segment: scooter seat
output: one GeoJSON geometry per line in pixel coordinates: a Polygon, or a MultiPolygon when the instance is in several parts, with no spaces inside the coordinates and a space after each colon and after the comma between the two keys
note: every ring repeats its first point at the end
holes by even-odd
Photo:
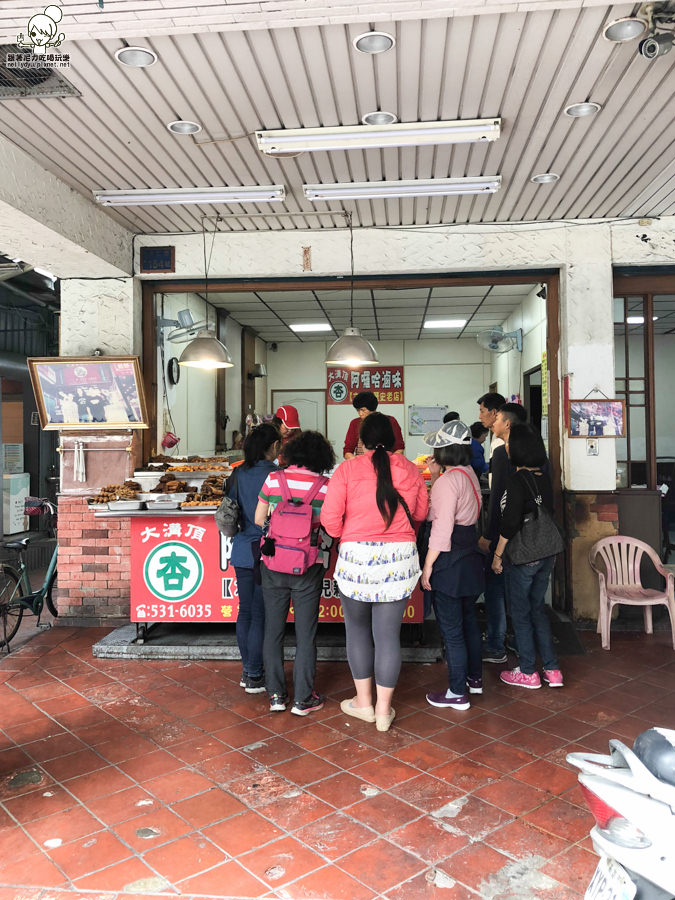
{"type": "Polygon", "coordinates": [[[6,549],[13,550],[25,550],[30,541],[31,541],[31,537],[27,537],[25,538],[16,540],[2,543],[2,547],[6,549]]]}
{"type": "Polygon", "coordinates": [[[659,728],[653,728],[641,733],[636,739],[633,748],[636,755],[655,777],[667,784],[675,787],[675,731],[659,728]]]}

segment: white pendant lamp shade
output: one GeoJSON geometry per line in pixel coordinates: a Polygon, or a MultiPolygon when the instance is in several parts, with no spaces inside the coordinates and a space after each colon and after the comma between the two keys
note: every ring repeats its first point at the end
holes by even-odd
{"type": "Polygon", "coordinates": [[[179,361],[180,365],[208,370],[233,367],[234,364],[227,348],[208,330],[203,330],[198,333],[195,339],[188,344],[181,355],[179,361]]]}
{"type": "Polygon", "coordinates": [[[373,345],[362,336],[358,328],[350,326],[345,329],[344,334],[333,343],[327,353],[325,361],[326,365],[341,365],[351,369],[366,365],[378,363],[378,357],[373,345]]]}

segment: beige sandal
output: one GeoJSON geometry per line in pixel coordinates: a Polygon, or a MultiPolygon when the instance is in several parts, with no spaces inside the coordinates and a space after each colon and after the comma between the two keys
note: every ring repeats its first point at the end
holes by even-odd
{"type": "Polygon", "coordinates": [[[376,720],[374,709],[372,705],[367,707],[357,707],[353,705],[354,701],[358,698],[352,698],[341,701],[340,705],[341,709],[345,714],[369,723],[375,722],[376,720]]]}
{"type": "Polygon", "coordinates": [[[380,715],[375,714],[376,729],[381,732],[385,732],[388,731],[395,717],[395,710],[392,708],[388,714],[380,715]]]}

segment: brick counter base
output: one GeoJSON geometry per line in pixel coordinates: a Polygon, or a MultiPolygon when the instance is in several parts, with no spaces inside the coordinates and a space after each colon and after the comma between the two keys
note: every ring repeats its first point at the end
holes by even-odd
{"type": "Polygon", "coordinates": [[[84,499],[68,495],[59,495],[58,500],[58,535],[59,549],[57,586],[54,597],[60,615],[55,624],[73,626],[112,625],[128,623],[130,610],[130,518],[96,518],[84,499]]]}

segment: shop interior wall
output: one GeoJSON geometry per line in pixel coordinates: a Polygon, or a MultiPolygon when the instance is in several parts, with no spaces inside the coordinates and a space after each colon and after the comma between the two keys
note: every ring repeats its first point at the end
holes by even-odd
{"type": "MultiPolygon", "coordinates": [[[[491,375],[489,354],[479,348],[474,339],[375,342],[380,365],[404,365],[405,404],[383,405],[381,410],[399,420],[406,442],[406,455],[411,459],[427,450],[420,436],[409,436],[407,418],[409,405],[435,406],[444,405],[459,412],[462,419],[469,424],[477,419],[477,398],[488,389],[491,375]]],[[[305,342],[300,348],[297,342],[278,343],[276,351],[267,350],[268,388],[267,408],[271,410],[271,390],[326,389],[325,355],[329,342],[305,342]]],[[[343,442],[349,423],[355,414],[352,406],[327,405],[327,436],[333,445],[338,458],[342,457],[343,442]]]]}
{"type": "Polygon", "coordinates": [[[497,382],[497,390],[509,400],[519,395],[522,403],[523,383],[523,373],[531,370],[541,365],[542,355],[546,350],[546,300],[536,296],[541,285],[535,285],[530,293],[505,321],[494,323],[501,325],[506,333],[521,328],[523,333],[523,349],[521,353],[514,349],[508,352],[499,354],[491,354],[491,382],[497,382]]]}
{"type": "MultiPolygon", "coordinates": [[[[160,447],[162,436],[167,431],[174,431],[181,439],[175,453],[182,455],[211,455],[215,446],[215,410],[214,401],[216,386],[216,373],[181,366],[179,384],[171,385],[166,374],[166,365],[171,357],[179,357],[186,345],[169,341],[168,336],[172,329],[168,327],[161,329],[161,339],[164,350],[164,367],[161,353],[157,354],[158,373],[157,390],[158,409],[157,422],[157,446],[160,447]]],[[[168,293],[155,296],[156,315],[175,320],[179,310],[190,309],[195,321],[204,321],[206,314],[206,304],[196,293],[174,294],[168,293]]]]}

